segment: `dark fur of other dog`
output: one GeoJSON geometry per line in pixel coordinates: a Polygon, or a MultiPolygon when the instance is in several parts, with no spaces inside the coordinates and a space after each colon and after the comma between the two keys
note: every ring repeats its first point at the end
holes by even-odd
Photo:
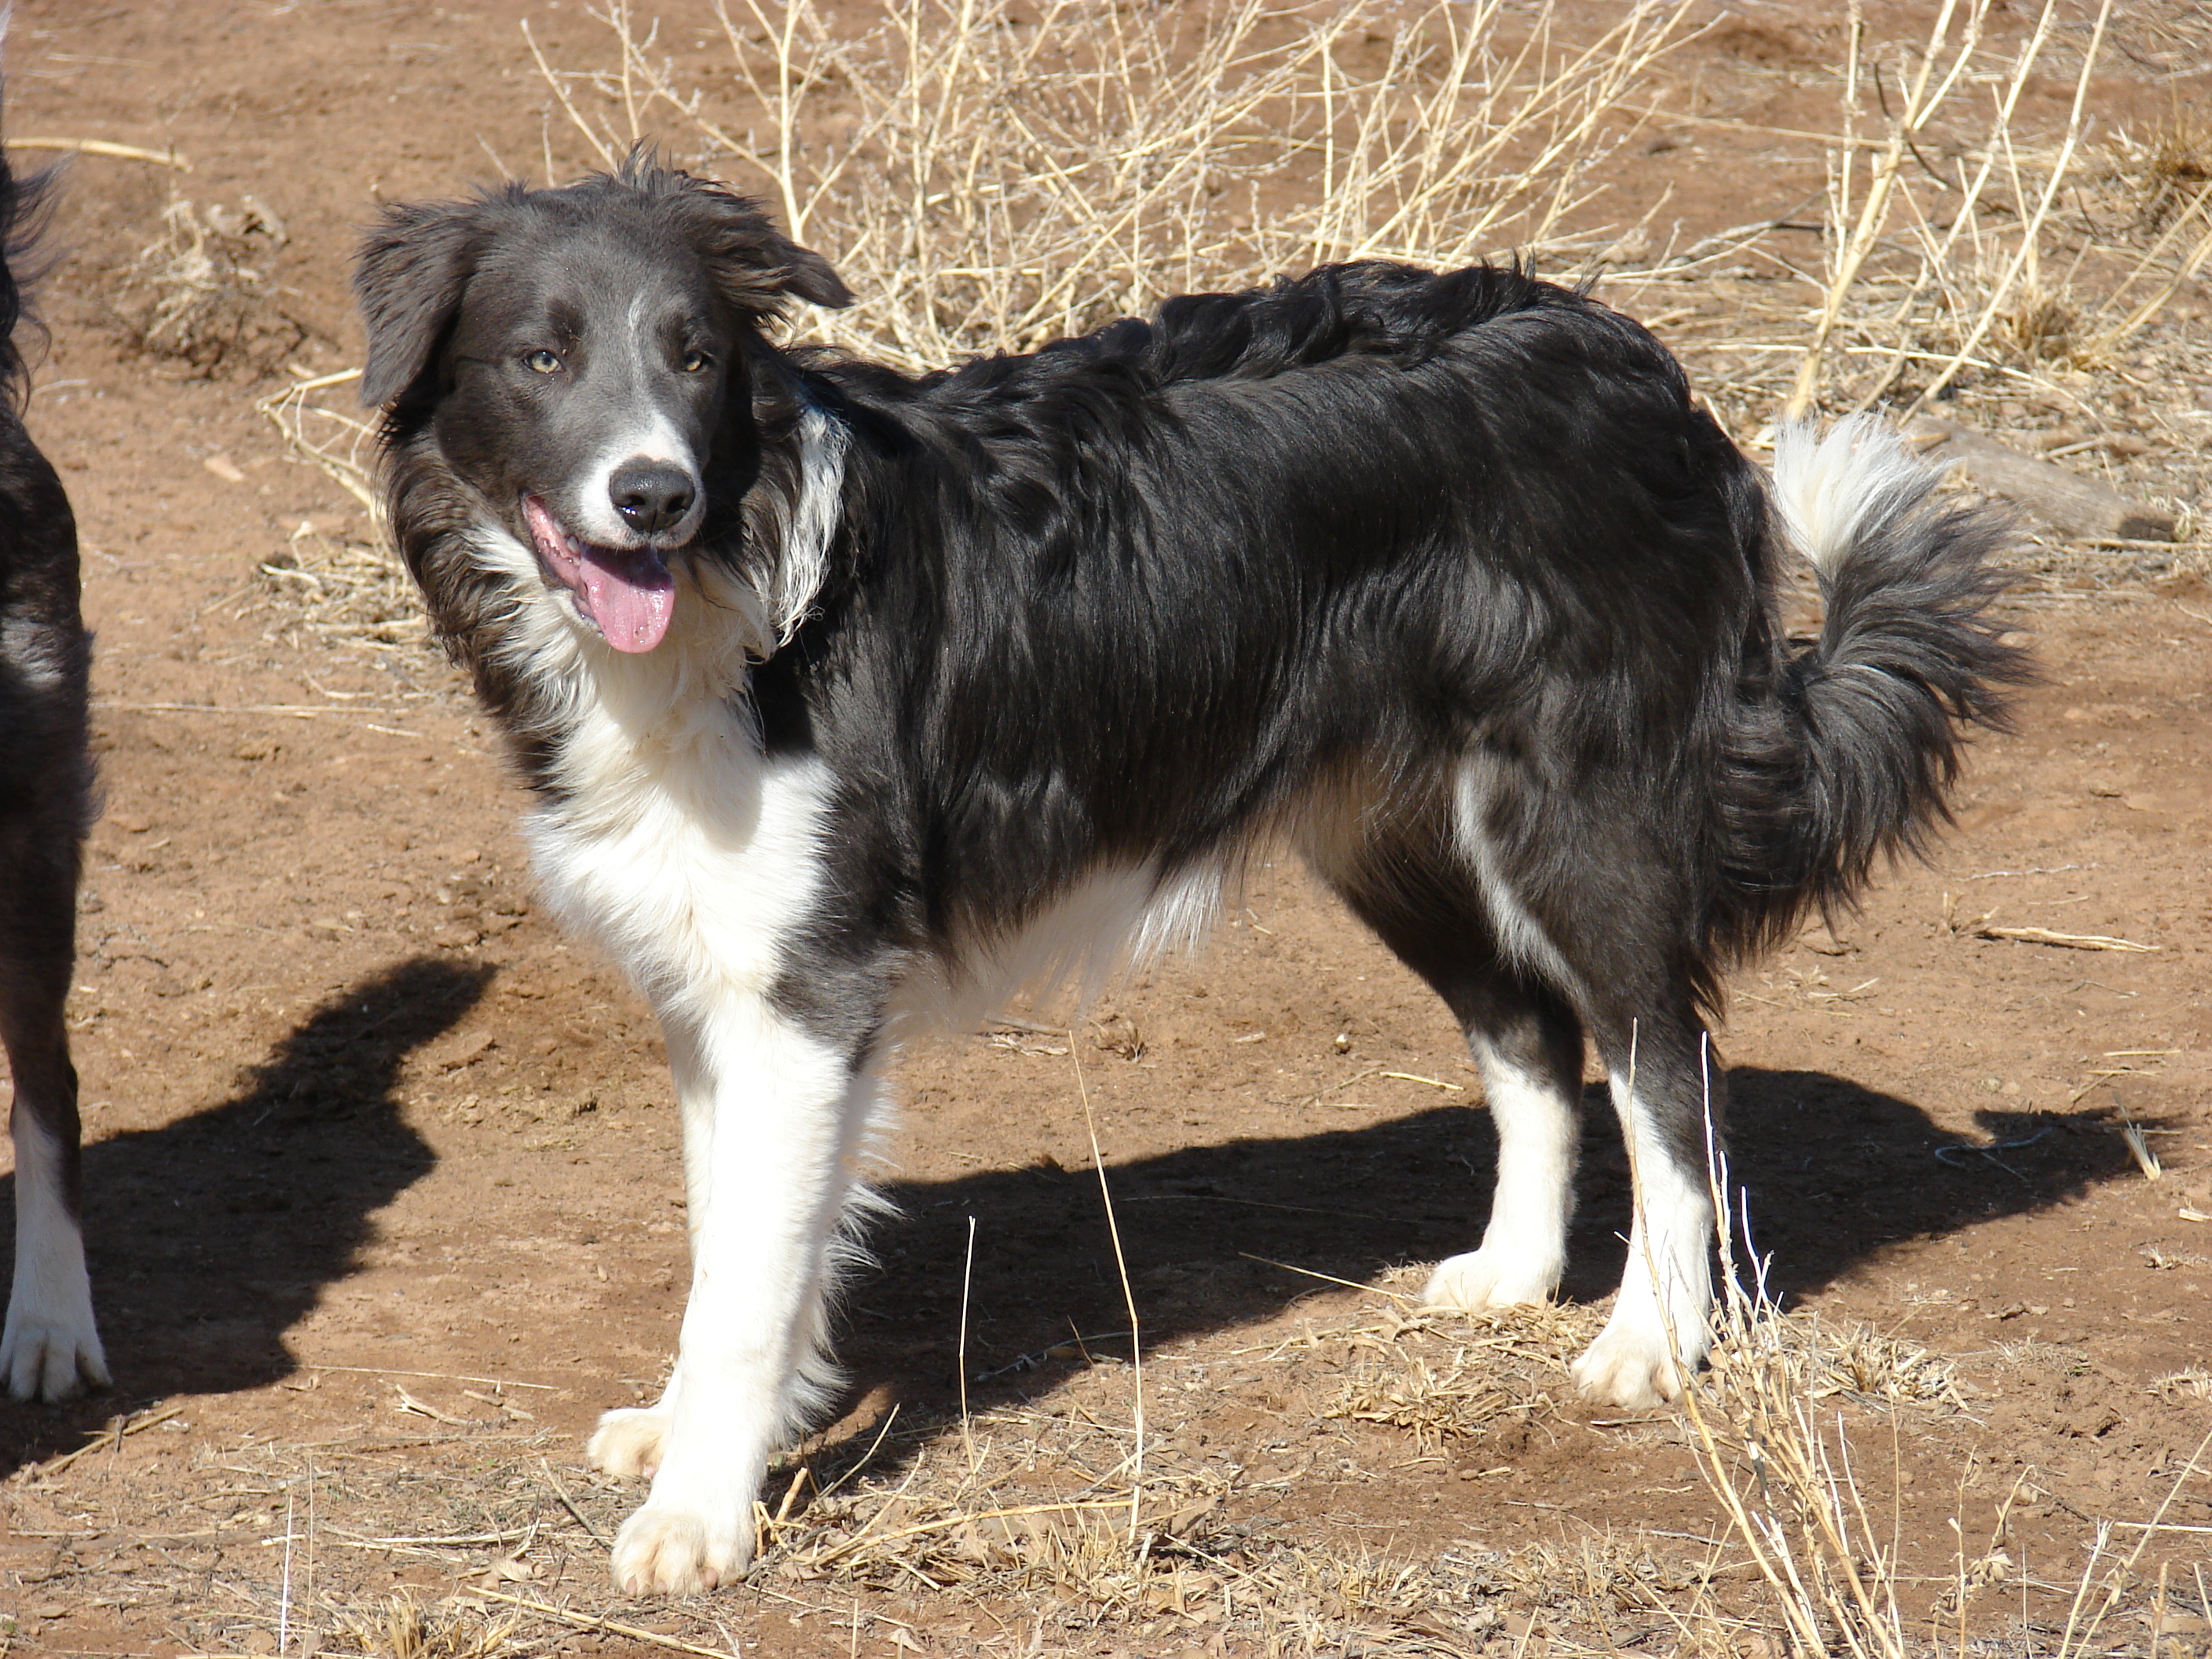
{"type": "Polygon", "coordinates": [[[848,356],[773,345],[769,326],[791,302],[848,303],[833,270],[726,189],[635,159],[615,176],[389,210],[368,238],[356,280],[370,337],[364,400],[383,410],[391,522],[439,630],[504,724],[528,790],[536,868],[557,910],[623,962],[665,1027],[684,1131],[694,1276],[672,1379],[657,1405],[607,1413],[590,1446],[601,1467],[653,1480],[613,1546],[617,1581],[635,1591],[698,1589],[744,1570],[767,1461],[833,1394],[825,1308],[867,1195],[859,1173],[894,1053],[912,1032],[974,1019],[1018,986],[1083,981],[1198,931],[1255,848],[1283,837],[1450,1006],[1474,1052],[1499,1139],[1498,1184],[1480,1246],[1436,1268],[1430,1299],[1464,1309],[1547,1298],[1562,1272],[1586,1037],[1595,1043],[1639,1168],[1643,1199],[1617,1307],[1575,1374],[1589,1394],[1631,1407],[1672,1395],[1705,1350],[1710,1301],[1707,1133],[1725,1089],[1702,1023],[1729,965],[1858,891],[1877,862],[1938,824],[1966,726],[1996,721],[2018,663],[1984,617],[2001,526],[1935,502],[1933,477],[1871,422],[1784,433],[1772,487],[1694,403],[1680,368],[1643,328],[1588,299],[1510,269],[1344,264],[1246,293],[1187,296],[1085,337],[912,378],[848,356]],[[1791,555],[1810,558],[1826,601],[1819,639],[1793,644],[1777,624],[1777,582],[1791,555]]]}
{"type": "Polygon", "coordinates": [[[0,1352],[0,1376],[13,1399],[58,1401],[110,1381],[93,1309],[79,1217],[80,1118],[64,1012],[74,969],[76,905],[82,842],[93,811],[87,704],[90,644],[80,617],[78,554],[73,516],[60,481],[25,428],[21,416],[28,375],[16,338],[25,319],[18,276],[30,254],[52,175],[19,178],[0,156],[0,1026],[14,1087],[9,1121],[15,1152],[15,1265],[0,1352]]]}

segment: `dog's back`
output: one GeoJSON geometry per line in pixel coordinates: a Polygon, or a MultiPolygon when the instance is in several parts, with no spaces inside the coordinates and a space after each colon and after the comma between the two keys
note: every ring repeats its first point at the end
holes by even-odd
{"type": "Polygon", "coordinates": [[[0,1376],[13,1398],[58,1400],[109,1380],[93,1312],[78,1214],[80,1123],[64,1011],[73,969],[76,886],[92,794],[86,711],[90,643],[81,620],[77,545],[73,516],[61,483],[22,423],[27,373],[17,334],[24,324],[22,280],[52,176],[17,177],[0,152],[0,1030],[14,1083],[15,1256],[12,1291],[0,1343],[0,1376]]]}

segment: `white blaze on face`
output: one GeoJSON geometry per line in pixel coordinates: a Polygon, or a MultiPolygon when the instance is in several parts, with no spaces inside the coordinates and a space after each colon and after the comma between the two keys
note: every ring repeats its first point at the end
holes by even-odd
{"type": "Polygon", "coordinates": [[[647,336],[643,298],[629,307],[627,337],[605,367],[612,381],[594,393],[629,413],[578,471],[573,483],[523,500],[529,532],[540,558],[614,649],[632,653],[652,651],[665,637],[677,596],[665,553],[685,546],[696,533],[705,513],[705,489],[695,447],[665,410],[656,405],[653,362],[659,349],[647,336]],[[674,471],[690,483],[690,506],[678,521],[646,534],[625,519],[617,501],[616,479],[623,469],[639,466],[674,471]]]}

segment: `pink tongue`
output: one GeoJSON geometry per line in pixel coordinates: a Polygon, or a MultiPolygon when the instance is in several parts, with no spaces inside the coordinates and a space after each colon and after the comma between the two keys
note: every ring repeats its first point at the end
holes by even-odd
{"type": "Polygon", "coordinates": [[[665,635],[673,612],[674,580],[658,551],[649,549],[627,550],[594,547],[586,547],[578,569],[582,602],[611,647],[629,653],[652,651],[665,635]]]}

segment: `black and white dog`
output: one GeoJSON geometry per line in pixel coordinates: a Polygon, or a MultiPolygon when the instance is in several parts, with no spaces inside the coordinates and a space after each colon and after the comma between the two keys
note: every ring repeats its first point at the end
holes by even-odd
{"type": "Polygon", "coordinates": [[[87,705],[90,644],[80,617],[78,551],[71,509],[59,480],[25,429],[21,416],[27,374],[15,337],[23,309],[17,275],[33,242],[48,177],[16,178],[0,153],[0,1030],[15,1089],[9,1120],[15,1155],[15,1268],[0,1350],[0,1374],[12,1399],[58,1401],[110,1381],[93,1309],[79,1218],[80,1119],[64,1009],[73,975],[76,886],[92,800],[87,705]]]}
{"type": "Polygon", "coordinates": [[[529,822],[539,875],[562,914],[622,960],[664,1024],[684,1123],[694,1276],[672,1378],[657,1405],[606,1415],[590,1451],[610,1471],[658,1474],[613,1547],[617,1582],[639,1592],[709,1587],[746,1565],[766,1461],[829,1395],[825,1304],[864,1194],[856,1166],[901,1040],[924,1026],[970,1019],[1024,981],[1097,973],[1198,927],[1256,847],[1283,836],[1454,1010],[1478,1060],[1500,1140],[1498,1188],[1481,1248],[1437,1267],[1428,1296],[1463,1309],[1547,1298],[1561,1274],[1586,1034],[1596,1041],[1642,1178],[1629,1269],[1610,1322],[1575,1371],[1592,1395],[1633,1407],[1675,1394],[1709,1340],[1707,1119],[1722,1103],[1701,1022],[1730,963],[1858,890],[1876,860],[1938,823],[1966,722],[1996,720],[2016,660],[1983,619],[1998,528],[1932,503],[1932,477],[1871,425],[1785,436],[1774,490],[1692,400],[1680,367],[1632,321],[1516,270],[1346,264],[1244,294],[1188,296],[1087,337],[917,378],[765,337],[787,302],[849,303],[838,276],[724,188],[635,160],[614,177],[388,210],[368,238],[356,281],[370,339],[363,398],[384,410],[390,519],[439,629],[505,726],[536,804],[529,822]],[[1790,549],[1816,566],[1828,608],[1817,643],[1781,638],[1774,590],[1790,549]]]}

